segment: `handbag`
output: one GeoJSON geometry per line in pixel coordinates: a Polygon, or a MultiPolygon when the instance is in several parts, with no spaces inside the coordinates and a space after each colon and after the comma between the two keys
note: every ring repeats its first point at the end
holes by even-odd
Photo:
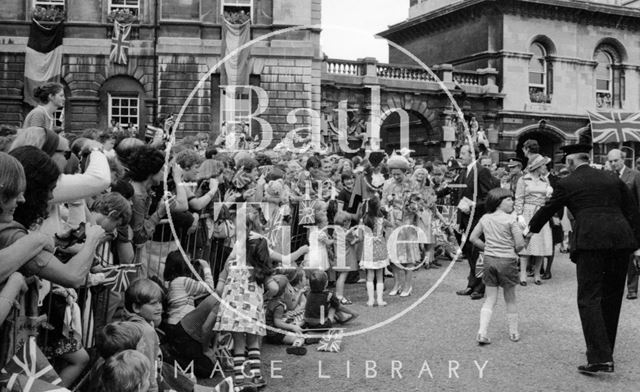
{"type": "Polygon", "coordinates": [[[218,216],[218,219],[213,223],[212,232],[212,237],[218,239],[229,239],[235,235],[235,227],[234,223],[230,220],[230,214],[227,207],[223,206],[218,216]]]}

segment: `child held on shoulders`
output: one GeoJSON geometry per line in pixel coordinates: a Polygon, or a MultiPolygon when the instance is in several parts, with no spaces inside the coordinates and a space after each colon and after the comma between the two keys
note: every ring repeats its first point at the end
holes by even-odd
{"type": "Polygon", "coordinates": [[[523,236],[515,217],[511,215],[514,207],[514,202],[511,191],[497,187],[489,192],[485,202],[487,213],[481,218],[470,236],[470,241],[484,253],[484,270],[483,281],[486,286],[486,299],[480,312],[480,325],[476,340],[481,345],[490,344],[490,339],[486,336],[493,309],[496,303],[499,287],[503,287],[507,311],[507,315],[510,341],[519,342],[520,336],[518,329],[518,318],[515,291],[516,286],[519,282],[518,269],[518,253],[526,246],[523,236]],[[480,240],[483,234],[485,241],[480,240]]]}
{"type": "Polygon", "coordinates": [[[335,293],[327,290],[328,280],[327,274],[324,271],[316,270],[310,274],[310,292],[308,296],[305,311],[303,329],[325,329],[330,328],[336,323],[343,324],[358,317],[357,313],[341,304],[335,293]]]}

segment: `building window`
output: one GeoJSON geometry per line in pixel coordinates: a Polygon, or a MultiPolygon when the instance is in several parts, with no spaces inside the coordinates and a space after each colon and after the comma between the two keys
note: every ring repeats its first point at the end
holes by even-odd
{"type": "Polygon", "coordinates": [[[248,136],[252,136],[251,125],[249,118],[252,112],[252,101],[251,97],[252,91],[248,88],[241,88],[237,87],[234,92],[230,89],[221,88],[220,97],[221,129],[225,128],[227,131],[241,129],[245,130],[248,136]],[[235,97],[227,96],[233,92],[235,97]]]}
{"type": "Polygon", "coordinates": [[[596,88],[596,106],[599,108],[612,108],[613,86],[613,67],[612,69],[613,61],[611,55],[604,51],[601,51],[596,55],[595,60],[597,63],[595,74],[596,88]]]}
{"type": "Polygon", "coordinates": [[[33,0],[33,9],[31,17],[37,21],[46,22],[59,22],[65,19],[65,0],[33,0]]]}
{"type": "Polygon", "coordinates": [[[139,122],[139,99],[137,96],[109,95],[108,102],[109,103],[108,110],[109,117],[108,118],[109,124],[114,127],[120,127],[124,129],[129,129],[133,127],[138,128],[139,122]]]}
{"type": "Polygon", "coordinates": [[[532,103],[550,103],[551,99],[547,86],[548,82],[548,66],[546,58],[547,54],[545,48],[539,42],[534,42],[531,46],[529,51],[533,55],[529,64],[529,89],[530,99],[532,103]]]}
{"type": "Polygon", "coordinates": [[[253,0],[221,0],[221,12],[228,21],[232,23],[243,23],[248,19],[253,20],[253,0]]]}
{"type": "Polygon", "coordinates": [[[140,4],[140,0],[109,0],[109,8],[108,10],[109,14],[118,13],[128,13],[135,16],[139,15],[140,4]]]}
{"type": "Polygon", "coordinates": [[[34,3],[34,7],[56,8],[63,10],[65,5],[65,0],[35,0],[34,3]]]}

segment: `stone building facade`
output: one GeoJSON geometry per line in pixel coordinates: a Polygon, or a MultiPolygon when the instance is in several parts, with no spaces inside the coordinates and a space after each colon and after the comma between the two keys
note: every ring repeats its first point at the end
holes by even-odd
{"type": "MultiPolygon", "coordinates": [[[[428,64],[449,63],[460,69],[495,68],[498,72],[498,85],[504,97],[502,108],[495,119],[477,119],[495,135],[489,135],[497,149],[514,153],[526,139],[533,138],[539,141],[546,155],[559,155],[559,146],[590,137],[588,111],[612,111],[637,112],[640,108],[640,48],[637,44],[640,37],[640,10],[638,1],[603,0],[598,1],[536,0],[467,0],[461,1],[411,0],[409,20],[390,27],[382,35],[407,49],[428,64]]],[[[390,46],[390,62],[411,64],[411,60],[394,48],[390,46]]],[[[600,160],[612,145],[597,145],[595,149],[596,160],[600,160]]],[[[630,164],[640,146],[625,142],[630,164]]]]}
{"type": "MultiPolygon", "coordinates": [[[[310,109],[320,112],[320,84],[322,59],[319,41],[320,29],[307,27],[295,31],[296,26],[320,25],[322,0],[49,0],[4,0],[0,17],[0,123],[20,125],[30,107],[22,102],[25,50],[34,6],[59,7],[66,13],[62,81],[69,97],[65,109],[65,130],[73,132],[88,128],[105,127],[115,121],[134,124],[140,130],[161,116],[179,112],[191,93],[196,88],[192,98],[186,107],[178,131],[178,137],[201,132],[218,133],[222,122],[231,118],[226,107],[219,69],[209,72],[223,57],[223,12],[246,12],[251,20],[250,39],[254,40],[267,36],[248,47],[250,67],[250,85],[261,87],[267,94],[269,103],[260,117],[272,126],[275,137],[291,129],[311,124],[311,116],[302,110],[296,117],[296,125],[287,121],[287,115],[294,109],[310,109]],[[113,64],[109,58],[113,28],[108,15],[114,10],[128,8],[138,19],[132,26],[128,65],[113,64]],[[295,29],[284,34],[276,33],[288,28],[295,29]]],[[[242,107],[245,113],[258,109],[258,97],[247,90],[236,91],[237,107],[242,107]]],[[[251,133],[260,132],[260,124],[252,120],[251,133]]]]}

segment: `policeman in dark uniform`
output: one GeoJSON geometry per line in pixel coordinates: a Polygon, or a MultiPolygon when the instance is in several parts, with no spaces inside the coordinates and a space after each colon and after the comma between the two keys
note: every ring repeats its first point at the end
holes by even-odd
{"type": "Polygon", "coordinates": [[[614,372],[613,353],[629,258],[640,242],[640,214],[626,185],[614,174],[593,168],[589,164],[591,145],[572,145],[563,147],[568,167],[572,172],[568,177],[558,179],[551,199],[533,216],[523,234],[527,237],[532,233],[537,233],[552,216],[566,206],[575,219],[571,241],[571,260],[576,263],[578,287],[578,307],[587,348],[587,364],[577,367],[581,373],[614,372]]]}

